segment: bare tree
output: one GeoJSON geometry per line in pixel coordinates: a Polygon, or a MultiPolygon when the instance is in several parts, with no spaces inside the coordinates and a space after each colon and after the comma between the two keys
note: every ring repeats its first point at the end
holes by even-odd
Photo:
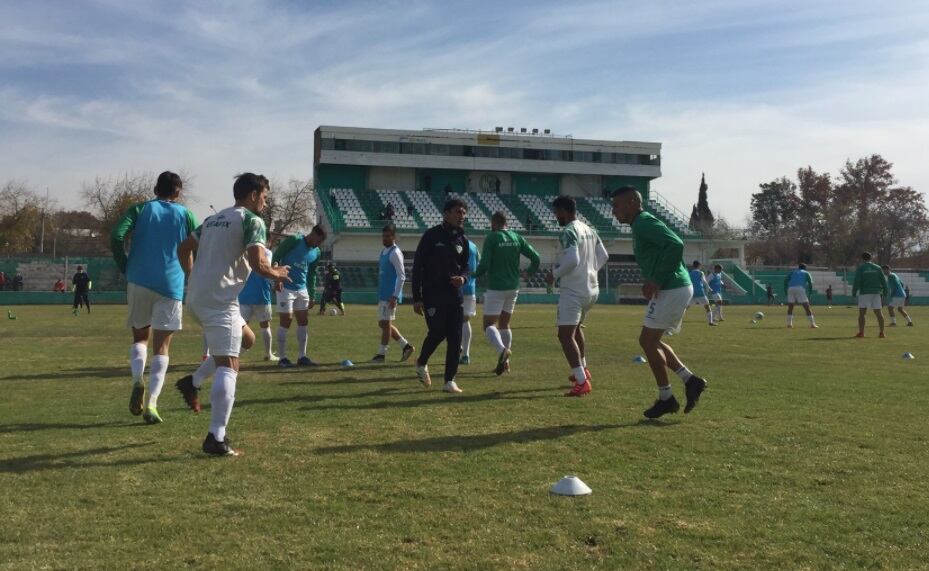
{"type": "Polygon", "coordinates": [[[309,230],[317,221],[315,200],[313,194],[313,180],[302,180],[292,179],[285,185],[275,180],[271,180],[271,189],[266,208],[262,215],[270,232],[279,235],[289,234],[309,230]]]}
{"type": "Polygon", "coordinates": [[[13,254],[29,253],[38,249],[44,222],[47,231],[51,229],[51,211],[54,202],[40,196],[23,181],[9,180],[0,189],[0,247],[4,253],[13,254]]]}

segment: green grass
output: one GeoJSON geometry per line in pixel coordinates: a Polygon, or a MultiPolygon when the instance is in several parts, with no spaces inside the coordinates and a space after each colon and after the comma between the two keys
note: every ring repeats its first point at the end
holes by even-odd
{"type": "MultiPolygon", "coordinates": [[[[594,393],[583,399],[563,399],[568,371],[554,336],[554,307],[520,306],[515,318],[514,373],[499,379],[489,373],[494,361],[483,337],[475,334],[472,362],[458,377],[465,394],[455,397],[419,387],[410,365],[337,367],[343,357],[364,363],[377,349],[374,307],[350,307],[348,318],[312,316],[310,356],[329,364],[318,370],[278,370],[246,354],[229,433],[243,457],[210,459],[198,451],[210,421],[208,408],[198,416],[186,411],[172,383],[199,363],[200,339],[193,323],[175,339],[169,375],[159,408],[166,424],[150,427],[128,413],[126,308],[113,305],[76,318],[62,307],[18,307],[18,320],[0,323],[0,569],[44,568],[443,569],[908,569],[929,567],[929,468],[926,425],[929,311],[913,309],[917,327],[889,329],[889,339],[853,339],[856,310],[817,308],[822,329],[784,329],[783,308],[763,308],[769,316],[756,327],[749,324],[752,307],[728,308],[724,325],[708,329],[697,310],[688,314],[683,335],[671,339],[682,360],[712,383],[695,413],[644,423],[640,412],[656,398],[648,366],[632,364],[643,307],[597,306],[586,329],[594,393]],[[595,491],[585,498],[552,497],[547,488],[564,474],[579,474],[595,491]],[[900,359],[905,350],[917,354],[914,362],[900,359]]],[[[418,346],[424,333],[421,321],[405,306],[398,325],[418,346]]],[[[433,359],[433,376],[440,377],[442,352],[433,359]]]]}

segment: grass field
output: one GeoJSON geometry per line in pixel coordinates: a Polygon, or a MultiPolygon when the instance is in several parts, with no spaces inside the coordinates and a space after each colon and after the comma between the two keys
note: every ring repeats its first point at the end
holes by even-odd
{"type": "MultiPolygon", "coordinates": [[[[514,373],[498,378],[489,373],[493,358],[484,338],[476,334],[471,367],[462,367],[459,397],[421,388],[410,365],[338,367],[344,357],[363,364],[377,349],[374,307],[349,307],[349,317],[312,317],[310,355],[327,364],[318,370],[279,370],[246,353],[229,434],[243,457],[210,459],[198,451],[209,422],[209,409],[198,415],[186,411],[172,383],[199,363],[200,340],[193,323],[175,339],[167,384],[158,406],[166,424],[150,427],[128,414],[128,335],[124,328],[125,307],[107,306],[76,318],[64,307],[18,307],[18,320],[0,323],[0,569],[236,568],[249,569],[912,569],[929,567],[929,450],[925,409],[929,403],[929,311],[914,308],[917,327],[889,329],[889,339],[878,340],[872,316],[866,340],[854,340],[856,309],[817,308],[821,329],[784,329],[783,308],[763,308],[769,316],[755,327],[748,322],[756,307],[728,308],[727,322],[711,330],[694,310],[672,344],[689,367],[711,381],[696,411],[646,423],[640,415],[657,394],[647,366],[632,363],[643,307],[598,306],[586,329],[594,393],[583,399],[563,399],[568,371],[554,336],[552,306],[520,306],[514,322],[514,373]],[[595,490],[584,498],[552,497],[547,489],[564,474],[577,474],[595,490]],[[909,350],[917,360],[900,359],[909,350]]],[[[418,347],[423,335],[422,323],[405,306],[397,323],[418,347]]],[[[440,378],[442,348],[431,368],[440,378]]]]}

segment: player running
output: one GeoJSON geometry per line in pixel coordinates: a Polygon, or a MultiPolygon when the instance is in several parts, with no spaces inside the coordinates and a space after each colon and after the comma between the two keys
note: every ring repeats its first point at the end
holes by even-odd
{"type": "Polygon", "coordinates": [[[595,304],[599,295],[598,272],[608,260],[608,253],[595,230],[576,219],[576,204],[574,199],[568,196],[559,196],[553,201],[552,208],[559,225],[563,228],[558,240],[562,249],[552,275],[546,279],[553,283],[556,278],[560,279],[560,289],[557,313],[558,339],[573,374],[569,377],[573,387],[564,396],[577,397],[590,393],[592,389],[590,372],[587,367],[585,349],[585,337],[581,327],[589,311],[595,304]]]}
{"type": "Polygon", "coordinates": [[[472,327],[469,319],[477,314],[476,307],[477,303],[476,294],[476,279],[473,274],[477,267],[480,255],[476,245],[473,241],[468,240],[469,255],[468,264],[468,270],[469,276],[462,289],[463,303],[462,301],[463,314],[461,350],[461,356],[459,360],[459,364],[466,365],[470,365],[470,349],[472,337],[472,327]]]}
{"type": "Polygon", "coordinates": [[[130,207],[121,217],[111,232],[110,241],[113,256],[117,266],[127,279],[128,325],[132,330],[133,342],[130,348],[130,364],[132,383],[129,410],[135,416],[142,415],[145,422],[151,424],[161,423],[162,419],[157,410],[157,402],[163,387],[169,361],[169,349],[173,333],[182,329],[182,301],[184,297],[184,273],[178,259],[177,247],[193,232],[197,225],[193,214],[183,206],[176,203],[183,186],[180,176],[166,170],[158,176],[154,190],[156,198],[130,207]],[[142,381],[147,355],[147,344],[151,336],[154,355],[151,362],[147,398],[142,381]],[[126,251],[127,236],[132,232],[128,255],[126,251]]]}
{"type": "Polygon", "coordinates": [[[855,337],[863,339],[867,310],[872,309],[877,317],[879,328],[879,338],[885,338],[884,323],[881,297],[887,294],[887,279],[879,266],[871,262],[872,255],[868,252],[863,252],[861,256],[862,263],[857,269],[853,280],[852,296],[858,296],[859,316],[858,320],[859,330],[855,337]]]}
{"type": "Polygon", "coordinates": [[[486,338],[498,356],[497,364],[494,372],[499,375],[508,370],[512,347],[512,331],[510,324],[518,296],[520,281],[520,256],[526,256],[531,262],[525,273],[532,276],[539,269],[540,257],[536,250],[518,233],[508,229],[506,216],[501,212],[497,212],[492,215],[491,221],[492,231],[485,239],[482,253],[474,274],[475,278],[487,274],[487,288],[484,295],[483,314],[483,325],[486,338]]]}
{"type": "MultiPolygon", "coordinates": [[[[255,336],[241,318],[238,298],[251,271],[278,282],[288,279],[288,266],[272,267],[266,255],[266,227],[259,214],[265,207],[269,184],[264,176],[246,173],[236,177],[233,189],[235,205],[208,217],[198,229],[179,246],[178,253],[183,269],[189,276],[187,304],[194,316],[202,324],[212,358],[205,361],[197,372],[201,382],[209,376],[208,369],[215,369],[215,377],[211,392],[211,418],[209,431],[201,447],[206,454],[221,456],[237,454],[226,434],[235,398],[240,349],[250,347],[255,336]]],[[[198,391],[190,375],[180,380],[177,385],[189,406],[195,410],[199,410],[198,391]]]]}
{"type": "Polygon", "coordinates": [[[711,299],[714,304],[715,312],[714,320],[718,322],[724,321],[723,314],[723,294],[722,296],[724,272],[721,264],[715,264],[713,270],[709,275],[708,281],[711,299]]]}
{"type": "Polygon", "coordinates": [[[695,260],[689,273],[690,280],[693,285],[693,296],[689,305],[702,305],[705,309],[707,321],[709,326],[716,326],[708,298],[706,293],[710,288],[705,276],[700,268],[700,262],[695,260]]]}
{"type": "Polygon", "coordinates": [[[345,307],[342,301],[342,285],[341,274],[333,262],[328,262],[324,278],[324,290],[320,302],[319,316],[325,313],[326,304],[331,303],[336,306],[341,315],[345,316],[345,307]]]}
{"type": "Polygon", "coordinates": [[[905,311],[906,299],[906,292],[902,281],[896,273],[893,273],[888,265],[882,265],[881,268],[887,280],[890,298],[887,304],[889,313],[891,320],[890,327],[897,327],[895,309],[907,320],[907,326],[912,328],[913,322],[909,314],[905,311]]]}
{"type": "MultiPolygon", "coordinates": [[[[238,298],[242,319],[246,323],[255,318],[259,323],[264,351],[264,361],[274,361],[278,359],[272,352],[273,341],[271,329],[272,309],[272,298],[273,282],[256,271],[252,271],[249,276],[238,298]]],[[[265,247],[263,251],[269,265],[271,265],[273,254],[269,248],[265,247]]]]}
{"type": "Polygon", "coordinates": [[[808,295],[812,295],[813,283],[812,278],[806,270],[806,264],[800,263],[797,268],[788,273],[784,280],[784,290],[788,301],[787,320],[787,328],[793,328],[793,316],[794,306],[799,303],[804,309],[811,328],[815,329],[819,326],[815,323],[815,318],[811,309],[808,295]]]}
{"type": "Polygon", "coordinates": [[[317,269],[321,254],[319,247],[324,241],[326,236],[324,229],[316,224],[308,235],[297,234],[284,239],[276,248],[273,255],[273,264],[290,266],[289,280],[277,293],[277,310],[279,314],[279,327],[277,336],[279,359],[278,365],[283,368],[293,367],[293,363],[286,356],[287,335],[294,316],[297,321],[296,333],[299,355],[297,366],[315,366],[319,364],[307,357],[308,325],[308,312],[315,304],[317,269]]]}
{"type": "Polygon", "coordinates": [[[389,223],[382,229],[382,243],[384,247],[379,257],[378,292],[378,324],[381,330],[380,348],[377,354],[372,358],[372,362],[379,363],[385,363],[390,339],[394,339],[402,350],[400,361],[405,363],[415,351],[415,347],[405,339],[393,323],[396,318],[396,308],[402,301],[402,293],[403,285],[406,279],[403,254],[401,250],[396,244],[396,229],[394,224],[389,223]]]}
{"type": "Polygon", "coordinates": [[[658,385],[659,396],[651,408],[644,411],[644,416],[653,419],[669,413],[676,413],[680,408],[671,388],[667,370],[675,371],[684,383],[686,397],[685,414],[694,409],[707,385],[707,381],[695,375],[682,363],[669,345],[661,340],[667,330],[679,331],[684,313],[693,297],[693,289],[683,258],[684,246],[682,240],[663,223],[642,208],[642,197],[634,187],[624,186],[613,193],[613,214],[619,221],[632,227],[635,259],[641,270],[644,281],[643,294],[649,302],[639,340],[658,385]]]}

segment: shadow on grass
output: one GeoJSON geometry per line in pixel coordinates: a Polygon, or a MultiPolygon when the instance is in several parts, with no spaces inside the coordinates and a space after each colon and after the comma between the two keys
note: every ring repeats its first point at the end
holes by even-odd
{"type": "Polygon", "coordinates": [[[392,394],[406,394],[415,391],[417,387],[397,387],[395,388],[385,388],[366,392],[342,395],[295,395],[276,397],[248,399],[235,400],[235,408],[260,404],[275,404],[292,402],[295,403],[310,403],[328,400],[350,399],[383,396],[389,396],[392,394]]]}
{"type": "Polygon", "coordinates": [[[831,337],[812,337],[804,339],[804,341],[827,341],[850,340],[855,338],[853,336],[845,335],[847,336],[831,337]]]}
{"type": "Polygon", "coordinates": [[[130,377],[130,372],[128,367],[109,368],[90,367],[86,368],[82,368],[59,371],[52,373],[19,374],[0,377],[0,382],[5,381],[42,380],[59,381],[65,379],[73,379],[86,378],[89,380],[94,380],[105,378],[130,377]]]}
{"type": "Polygon", "coordinates": [[[84,424],[74,423],[27,423],[0,425],[0,434],[6,433],[25,432],[62,429],[73,430],[104,428],[117,428],[135,426],[144,426],[138,421],[107,421],[109,422],[91,423],[84,424]]]}
{"type": "Polygon", "coordinates": [[[424,406],[457,406],[461,403],[471,403],[492,400],[534,400],[552,398],[556,396],[561,397],[560,393],[550,388],[540,388],[515,391],[501,392],[497,391],[477,394],[451,395],[443,395],[440,390],[420,389],[421,398],[401,401],[382,401],[352,405],[348,404],[338,404],[329,406],[305,407],[300,410],[306,411],[343,410],[373,410],[397,408],[414,408],[424,406]],[[536,393],[539,392],[551,393],[545,396],[520,396],[521,393],[536,393]],[[431,398],[434,394],[437,398],[431,398]]]}
{"type": "Polygon", "coordinates": [[[47,470],[79,468],[108,467],[123,467],[171,460],[174,458],[156,457],[148,457],[133,459],[120,459],[112,461],[93,460],[85,461],[86,459],[97,456],[102,456],[121,451],[142,448],[154,444],[154,442],[146,442],[109,447],[103,447],[63,453],[40,454],[9,459],[0,461],[0,473],[22,473],[47,470]]]}
{"type": "MultiPolygon", "coordinates": [[[[313,379],[288,381],[282,381],[277,384],[282,385],[315,385],[338,384],[354,384],[377,383],[401,381],[411,381],[411,386],[420,386],[414,369],[410,368],[408,373],[398,375],[371,377],[373,378],[360,378],[356,376],[348,376],[332,379],[317,380],[313,379]]],[[[478,378],[491,378],[496,376],[491,370],[486,372],[459,372],[455,377],[459,379],[466,378],[480,379],[478,378]]]]}
{"type": "Polygon", "coordinates": [[[564,425],[516,431],[464,436],[446,436],[415,440],[403,440],[380,444],[357,444],[317,448],[313,451],[318,454],[340,454],[364,451],[372,451],[386,453],[402,453],[468,451],[483,449],[510,443],[525,443],[554,440],[582,433],[594,433],[608,430],[638,426],[641,422],[636,423],[597,425],[564,425]]]}

